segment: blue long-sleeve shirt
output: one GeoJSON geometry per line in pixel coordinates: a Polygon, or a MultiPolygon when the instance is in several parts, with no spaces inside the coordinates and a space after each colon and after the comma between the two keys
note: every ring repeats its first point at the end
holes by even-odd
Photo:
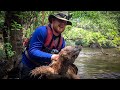
{"type": "MultiPolygon", "coordinates": [[[[42,48],[44,44],[45,40],[47,36],[47,31],[46,26],[41,26],[37,28],[36,29],[32,35],[32,38],[30,40],[30,44],[28,50],[29,56],[31,59],[32,60],[33,60],[38,63],[43,63],[44,64],[46,62],[50,63],[51,62],[51,58],[52,54],[45,52],[42,51],[42,48]]],[[[31,68],[35,68],[36,66],[34,63],[30,62],[30,59],[29,61],[25,54],[25,52],[23,52],[22,56],[22,60],[23,64],[27,64],[26,65],[31,68]]],[[[63,38],[62,48],[61,49],[65,47],[65,41],[63,38]]]]}

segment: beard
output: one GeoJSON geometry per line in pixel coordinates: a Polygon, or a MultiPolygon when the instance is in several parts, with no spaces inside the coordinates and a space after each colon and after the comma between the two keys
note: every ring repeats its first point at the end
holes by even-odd
{"type": "Polygon", "coordinates": [[[64,30],[66,28],[62,28],[58,26],[54,26],[53,28],[56,33],[61,34],[64,30]]]}

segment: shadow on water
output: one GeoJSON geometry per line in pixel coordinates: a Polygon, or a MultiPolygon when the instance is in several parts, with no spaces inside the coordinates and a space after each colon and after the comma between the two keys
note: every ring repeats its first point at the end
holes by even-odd
{"type": "Polygon", "coordinates": [[[105,55],[101,53],[100,49],[99,49],[83,48],[75,62],[75,63],[77,66],[79,70],[78,73],[80,75],[81,79],[120,79],[120,55],[114,50],[116,49],[111,48],[113,49],[105,49],[103,50],[107,53],[109,53],[109,55],[105,55]]]}

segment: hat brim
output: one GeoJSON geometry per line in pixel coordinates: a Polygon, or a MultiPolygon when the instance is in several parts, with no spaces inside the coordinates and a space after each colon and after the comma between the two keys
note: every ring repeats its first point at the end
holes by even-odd
{"type": "Polygon", "coordinates": [[[67,21],[67,25],[72,25],[72,23],[68,20],[67,19],[58,17],[53,15],[49,15],[48,19],[51,24],[52,22],[52,18],[57,18],[61,20],[67,21]]]}

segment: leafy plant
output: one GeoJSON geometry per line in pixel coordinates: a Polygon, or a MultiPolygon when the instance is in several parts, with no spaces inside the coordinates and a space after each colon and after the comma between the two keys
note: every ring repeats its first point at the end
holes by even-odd
{"type": "Polygon", "coordinates": [[[12,51],[12,45],[9,43],[5,43],[4,46],[6,48],[8,57],[10,57],[10,58],[15,55],[15,51],[12,51]]]}
{"type": "Polygon", "coordinates": [[[17,23],[16,21],[13,21],[12,26],[11,24],[12,28],[11,30],[18,30],[22,29],[22,25],[17,23]]]}

